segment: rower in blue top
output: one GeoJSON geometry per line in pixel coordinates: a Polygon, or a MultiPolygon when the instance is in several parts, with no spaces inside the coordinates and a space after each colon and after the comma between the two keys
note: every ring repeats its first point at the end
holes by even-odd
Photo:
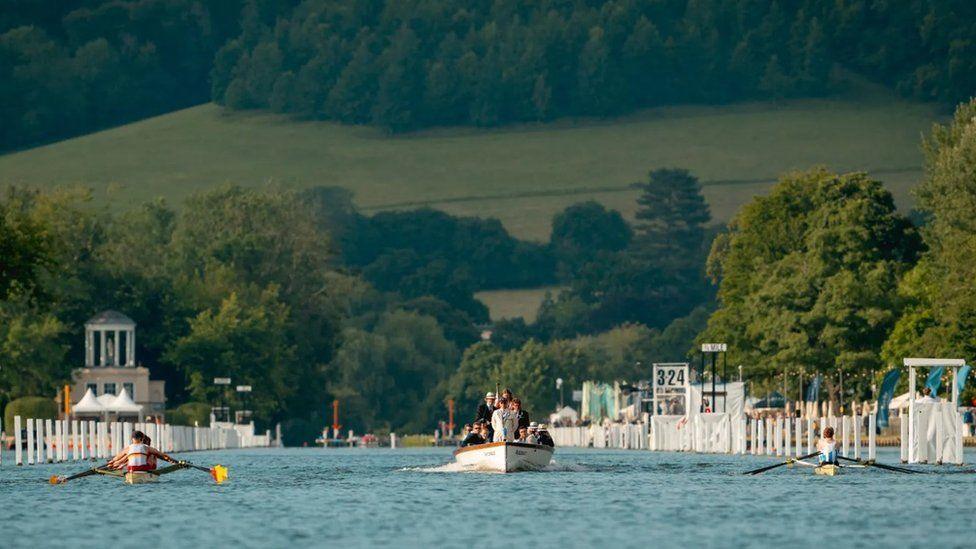
{"type": "Polygon", "coordinates": [[[820,465],[829,464],[837,465],[837,442],[834,438],[834,429],[828,426],[823,429],[823,432],[817,444],[817,448],[820,452],[818,459],[820,465]]]}

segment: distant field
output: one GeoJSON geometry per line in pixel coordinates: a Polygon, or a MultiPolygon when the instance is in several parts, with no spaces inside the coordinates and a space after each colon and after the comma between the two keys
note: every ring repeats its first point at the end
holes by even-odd
{"type": "Polygon", "coordinates": [[[612,120],[566,121],[493,130],[444,129],[393,137],[379,130],[318,122],[296,122],[276,115],[228,113],[214,105],[205,105],[31,150],[0,156],[0,182],[36,185],[83,184],[95,188],[97,200],[125,207],[162,195],[176,204],[196,190],[227,181],[248,185],[275,183],[287,187],[338,185],[354,190],[357,203],[367,211],[428,205],[459,214],[499,217],[518,237],[546,240],[552,214],[577,201],[595,199],[632,216],[635,193],[626,186],[657,166],[687,166],[703,180],[716,221],[726,221],[741,205],[768,188],[769,182],[785,171],[823,165],[839,171],[868,170],[887,183],[903,206],[909,203],[908,189],[920,179],[920,136],[939,117],[933,107],[874,93],[870,99],[841,99],[742,104],[719,107],[679,107],[654,109],[612,120]]]}
{"type": "Polygon", "coordinates": [[[518,318],[523,318],[527,323],[535,322],[539,306],[542,302],[547,292],[551,292],[554,296],[562,289],[557,286],[539,288],[494,290],[478,292],[474,296],[489,308],[491,319],[496,320],[518,318]]]}

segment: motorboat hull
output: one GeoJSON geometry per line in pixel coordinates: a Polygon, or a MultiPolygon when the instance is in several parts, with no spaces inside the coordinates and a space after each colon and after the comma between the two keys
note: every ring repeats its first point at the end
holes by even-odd
{"type": "Polygon", "coordinates": [[[511,442],[495,442],[464,447],[455,450],[454,455],[457,462],[464,470],[478,471],[499,472],[535,471],[543,469],[551,463],[554,450],[551,446],[511,442]]]}

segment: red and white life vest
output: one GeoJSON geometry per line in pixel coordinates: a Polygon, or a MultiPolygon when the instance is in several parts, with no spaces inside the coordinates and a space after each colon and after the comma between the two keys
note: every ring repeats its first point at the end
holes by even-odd
{"type": "Polygon", "coordinates": [[[127,458],[127,470],[131,472],[134,471],[150,471],[155,469],[154,465],[150,463],[149,446],[139,443],[133,443],[126,448],[127,458]]]}

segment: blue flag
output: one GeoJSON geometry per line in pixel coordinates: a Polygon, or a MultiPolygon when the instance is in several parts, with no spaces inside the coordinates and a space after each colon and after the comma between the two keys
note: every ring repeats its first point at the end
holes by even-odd
{"type": "Polygon", "coordinates": [[[941,386],[941,377],[944,371],[944,367],[940,366],[938,367],[932,368],[927,379],[925,386],[931,389],[932,397],[936,397],[941,386]]]}
{"type": "Polygon", "coordinates": [[[884,376],[878,396],[878,404],[877,427],[882,428],[887,427],[889,423],[889,406],[894,394],[895,389],[901,372],[896,368],[891,370],[884,376]]]}
{"type": "Polygon", "coordinates": [[[960,368],[957,375],[957,385],[959,393],[961,393],[964,391],[967,379],[971,368],[970,365],[967,364],[960,368]]]}
{"type": "Polygon", "coordinates": [[[805,401],[808,402],[816,402],[819,398],[819,392],[822,381],[822,377],[818,374],[811,382],[808,386],[807,389],[805,401]]]}

